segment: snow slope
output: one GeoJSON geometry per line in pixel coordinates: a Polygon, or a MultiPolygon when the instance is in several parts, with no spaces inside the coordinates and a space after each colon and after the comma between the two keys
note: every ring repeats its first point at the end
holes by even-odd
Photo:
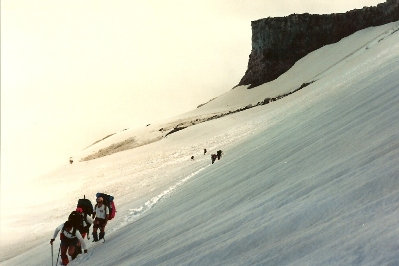
{"type": "Polygon", "coordinates": [[[380,27],[378,29],[370,28],[354,34],[349,38],[345,38],[336,44],[326,46],[313,52],[300,60],[288,71],[275,80],[252,89],[248,90],[246,86],[240,86],[229,91],[194,110],[173,118],[168,121],[163,121],[150,125],[146,128],[125,130],[114,135],[89,147],[81,153],[76,155],[77,158],[83,158],[88,155],[95,154],[102,149],[118,150],[113,147],[117,142],[119,149],[130,148],[156,141],[162,138],[176,127],[184,127],[199,123],[210,118],[228,113],[250,105],[254,106],[258,103],[266,98],[274,98],[288,93],[297,90],[304,84],[315,82],[325,76],[330,74],[335,75],[330,71],[338,71],[339,68],[346,68],[345,63],[349,58],[360,61],[365,60],[369,57],[369,52],[362,56],[363,53],[378,43],[391,33],[389,25],[380,27]]]}
{"type": "MultiPolygon", "coordinates": [[[[176,119],[186,120],[237,108],[291,91],[305,82],[316,81],[297,92],[277,101],[186,128],[150,144],[97,159],[66,166],[41,179],[39,196],[26,206],[8,220],[9,225],[2,223],[2,257],[16,256],[0,265],[47,265],[51,260],[49,240],[55,227],[63,222],[80,197],[85,194],[94,200],[95,191],[104,191],[115,195],[118,209],[117,217],[107,225],[106,243],[89,244],[89,254],[79,257],[71,265],[324,265],[399,265],[399,230],[397,226],[399,199],[399,22],[359,31],[338,43],[321,48],[302,59],[289,71],[277,80],[248,91],[239,87],[197,109],[176,119]],[[203,147],[212,152],[222,148],[225,154],[222,159],[211,166],[208,154],[203,156],[203,147]],[[32,243],[37,246],[25,251],[32,243]],[[48,204],[50,194],[52,204],[48,204]]],[[[133,130],[127,130],[96,144],[96,148],[134,136],[133,130]]],[[[146,129],[135,138],[147,138],[146,129]]],[[[161,124],[152,126],[153,133],[161,124]]]]}

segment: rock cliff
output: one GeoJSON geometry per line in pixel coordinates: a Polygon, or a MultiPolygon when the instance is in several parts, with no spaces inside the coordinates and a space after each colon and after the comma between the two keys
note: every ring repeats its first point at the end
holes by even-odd
{"type": "Polygon", "coordinates": [[[313,51],[325,45],[337,42],[341,39],[357,31],[368,27],[382,25],[391,22],[399,20],[399,0],[388,0],[384,3],[381,3],[374,7],[367,7],[346,12],[326,15],[310,14],[293,14],[286,17],[266,18],[251,22],[252,30],[252,50],[249,58],[248,67],[245,74],[238,85],[251,85],[247,88],[252,88],[267,82],[274,80],[294,65],[296,61],[313,51]]]}

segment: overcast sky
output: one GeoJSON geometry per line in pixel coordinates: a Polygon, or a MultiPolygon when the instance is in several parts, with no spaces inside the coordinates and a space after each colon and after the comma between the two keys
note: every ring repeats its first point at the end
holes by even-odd
{"type": "Polygon", "coordinates": [[[321,13],[344,12],[354,8],[375,5],[385,1],[371,0],[279,0],[203,0],[199,1],[183,0],[110,1],[92,0],[79,1],[29,0],[1,0],[1,175],[3,188],[7,181],[28,178],[50,170],[59,164],[66,164],[70,156],[97,140],[111,133],[118,132],[126,128],[142,127],[149,123],[185,112],[230,89],[237,84],[245,72],[251,48],[251,21],[270,16],[284,16],[294,13],[321,13]]]}

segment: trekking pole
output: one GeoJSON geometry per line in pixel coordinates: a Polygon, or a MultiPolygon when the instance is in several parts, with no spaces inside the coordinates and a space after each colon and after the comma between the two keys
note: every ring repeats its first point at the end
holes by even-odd
{"type": "Polygon", "coordinates": [[[60,254],[61,242],[60,244],[59,251],[58,252],[56,265],[58,265],[59,255],[60,254]]]}
{"type": "Polygon", "coordinates": [[[54,263],[53,258],[53,243],[51,243],[51,254],[52,262],[52,266],[54,266],[54,264],[53,261],[54,263]]]}

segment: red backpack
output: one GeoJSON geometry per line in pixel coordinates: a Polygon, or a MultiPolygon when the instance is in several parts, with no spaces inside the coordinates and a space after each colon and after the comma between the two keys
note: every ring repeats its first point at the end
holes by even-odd
{"type": "Polygon", "coordinates": [[[114,218],[116,213],[116,208],[113,200],[112,202],[111,200],[109,208],[110,212],[109,215],[109,219],[107,220],[110,220],[114,218]]]}

